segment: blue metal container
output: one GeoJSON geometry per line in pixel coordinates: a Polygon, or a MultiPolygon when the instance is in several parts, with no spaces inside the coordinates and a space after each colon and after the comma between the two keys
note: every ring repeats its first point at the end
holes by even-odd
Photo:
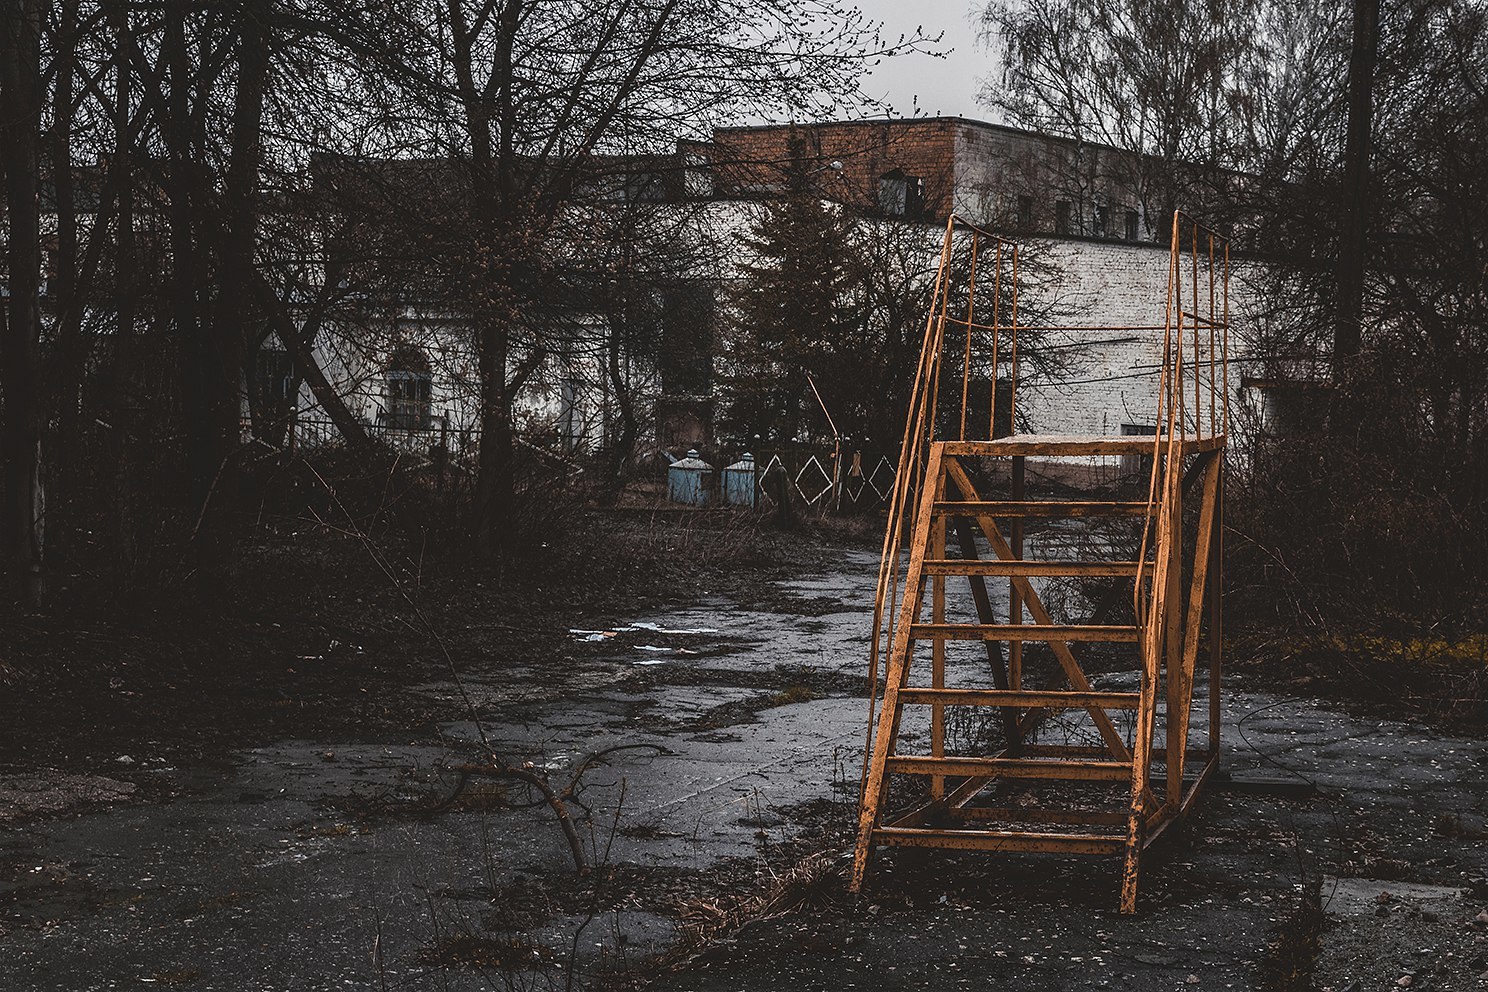
{"type": "Polygon", "coordinates": [[[698,452],[694,449],[689,451],[687,457],[671,464],[668,469],[668,497],[670,501],[691,505],[702,506],[707,504],[712,483],[713,467],[699,458],[698,452]]]}
{"type": "Polygon", "coordinates": [[[723,502],[728,505],[754,507],[756,503],[757,491],[755,473],[755,462],[752,454],[746,451],[738,461],[724,468],[721,473],[722,493],[723,502]]]}

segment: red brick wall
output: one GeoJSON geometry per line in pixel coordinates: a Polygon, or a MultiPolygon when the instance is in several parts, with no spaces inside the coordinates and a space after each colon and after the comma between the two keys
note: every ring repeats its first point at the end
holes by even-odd
{"type": "Polygon", "coordinates": [[[786,188],[793,160],[805,169],[807,182],[823,197],[871,209],[878,205],[880,177],[896,168],[923,181],[925,213],[929,219],[943,219],[951,206],[954,180],[956,130],[961,122],[951,117],[909,121],[870,121],[716,129],[712,152],[721,196],[757,195],[786,188]],[[840,171],[828,167],[833,160],[843,163],[840,171]]]}

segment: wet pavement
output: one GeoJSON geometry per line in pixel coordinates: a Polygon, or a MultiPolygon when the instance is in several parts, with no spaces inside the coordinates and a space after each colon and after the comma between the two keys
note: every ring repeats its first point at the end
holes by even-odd
{"type": "MultiPolygon", "coordinates": [[[[30,805],[2,825],[0,989],[119,989],[562,988],[629,972],[674,944],[682,924],[814,846],[839,852],[857,783],[866,706],[862,682],[875,556],[850,552],[839,570],[786,583],[761,607],[714,599],[573,634],[576,662],[558,677],[542,666],[467,673],[463,685],[482,719],[461,719],[461,689],[450,682],[420,687],[452,717],[391,740],[287,740],[253,750],[194,758],[153,755],[145,745],[88,775],[17,771],[0,782],[30,805]],[[551,810],[517,783],[455,774],[487,747],[567,788],[594,876],[581,883],[551,810]]],[[[1038,989],[1255,989],[1306,926],[1298,898],[1304,881],[1325,875],[1320,987],[1485,989],[1488,891],[1486,745],[1397,723],[1358,719],[1320,702],[1278,697],[1231,678],[1225,709],[1226,770],[1316,785],[1315,797],[1294,789],[1216,791],[1146,865],[1140,916],[1115,914],[1119,866],[1114,860],[890,853],[880,857],[864,899],[846,900],[837,873],[821,886],[819,909],[746,923],[654,980],[665,990],[999,987],[1038,989]]],[[[951,685],[986,662],[959,648],[949,660],[951,685]]]]}

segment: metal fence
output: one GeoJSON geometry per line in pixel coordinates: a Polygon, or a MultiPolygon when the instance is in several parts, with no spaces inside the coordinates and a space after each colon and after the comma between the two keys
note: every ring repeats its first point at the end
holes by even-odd
{"type": "MultiPolygon", "coordinates": [[[[415,455],[430,455],[440,448],[450,454],[474,453],[478,449],[479,431],[472,429],[453,429],[448,424],[437,422],[427,428],[404,428],[363,422],[361,426],[370,437],[401,453],[415,455]]],[[[328,419],[312,418],[298,418],[293,422],[290,433],[294,447],[312,449],[342,443],[343,439],[335,424],[328,419]]]]}
{"type": "MultiPolygon", "coordinates": [[[[871,510],[886,505],[893,490],[897,469],[897,455],[873,449],[846,449],[804,445],[763,451],[755,457],[756,504],[764,508],[777,505],[781,484],[787,485],[790,498],[800,504],[824,512],[871,510]]],[[[433,456],[441,447],[448,456],[474,455],[479,448],[480,432],[474,429],[455,429],[439,422],[428,428],[405,428],[363,423],[362,428],[372,437],[392,449],[410,455],[433,456]]],[[[321,418],[297,418],[291,427],[292,446],[308,450],[341,444],[343,440],[333,421],[321,418]]],[[[549,457],[558,457],[542,450],[549,457]]]]}
{"type": "Polygon", "coordinates": [[[790,487],[791,497],[810,507],[822,510],[844,511],[875,509],[886,504],[892,492],[897,471],[896,460],[886,453],[862,449],[838,449],[801,447],[764,452],[756,458],[756,480],[760,506],[775,505],[782,482],[790,487]]]}

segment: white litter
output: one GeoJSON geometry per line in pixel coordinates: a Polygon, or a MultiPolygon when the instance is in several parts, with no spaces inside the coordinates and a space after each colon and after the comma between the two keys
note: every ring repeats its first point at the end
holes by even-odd
{"type": "Polygon", "coordinates": [[[692,628],[688,629],[678,628],[667,628],[653,622],[637,622],[621,630],[645,630],[658,633],[682,635],[699,634],[711,634],[718,633],[717,628],[692,628]]]}
{"type": "Polygon", "coordinates": [[[584,641],[596,642],[617,636],[618,634],[642,631],[670,635],[702,635],[719,633],[717,628],[700,627],[696,628],[669,628],[653,622],[643,621],[609,630],[594,630],[575,628],[570,628],[568,633],[584,641]]]}

